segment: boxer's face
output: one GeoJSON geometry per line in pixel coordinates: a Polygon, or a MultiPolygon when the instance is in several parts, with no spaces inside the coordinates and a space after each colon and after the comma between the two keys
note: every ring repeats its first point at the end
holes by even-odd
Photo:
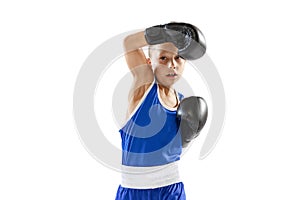
{"type": "Polygon", "coordinates": [[[156,80],[161,84],[167,87],[169,87],[173,85],[181,76],[184,70],[185,63],[186,61],[177,54],[178,50],[172,43],[162,43],[164,44],[154,45],[149,48],[149,54],[150,58],[149,62],[152,66],[156,80]]]}

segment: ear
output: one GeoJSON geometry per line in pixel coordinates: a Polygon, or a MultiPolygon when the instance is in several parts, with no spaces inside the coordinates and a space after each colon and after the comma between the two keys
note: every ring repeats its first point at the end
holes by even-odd
{"type": "Polygon", "coordinates": [[[147,58],[147,64],[150,65],[151,65],[151,59],[149,58],[147,58]]]}

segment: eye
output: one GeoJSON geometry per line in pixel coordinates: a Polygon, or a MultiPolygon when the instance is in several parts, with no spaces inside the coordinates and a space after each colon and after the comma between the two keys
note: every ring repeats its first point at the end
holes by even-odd
{"type": "Polygon", "coordinates": [[[182,60],[180,59],[184,60],[184,58],[178,55],[174,58],[177,60],[182,60]]]}
{"type": "Polygon", "coordinates": [[[161,56],[159,59],[163,61],[164,61],[168,58],[165,56],[161,56]]]}

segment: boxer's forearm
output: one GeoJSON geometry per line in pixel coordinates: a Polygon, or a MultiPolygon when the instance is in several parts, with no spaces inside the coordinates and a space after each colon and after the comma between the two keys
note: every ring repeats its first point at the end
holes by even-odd
{"type": "Polygon", "coordinates": [[[130,35],[125,38],[124,40],[123,47],[124,45],[124,50],[127,52],[133,51],[141,48],[148,45],[147,41],[146,40],[144,35],[144,31],[142,31],[130,35]]]}

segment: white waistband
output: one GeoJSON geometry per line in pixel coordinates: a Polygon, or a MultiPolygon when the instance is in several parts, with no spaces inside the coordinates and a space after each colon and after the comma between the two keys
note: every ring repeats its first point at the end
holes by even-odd
{"type": "Polygon", "coordinates": [[[135,167],[122,165],[122,184],[121,182],[122,187],[141,189],[147,189],[161,187],[169,185],[180,182],[181,181],[179,175],[178,165],[178,161],[164,165],[151,167],[135,167]]]}

